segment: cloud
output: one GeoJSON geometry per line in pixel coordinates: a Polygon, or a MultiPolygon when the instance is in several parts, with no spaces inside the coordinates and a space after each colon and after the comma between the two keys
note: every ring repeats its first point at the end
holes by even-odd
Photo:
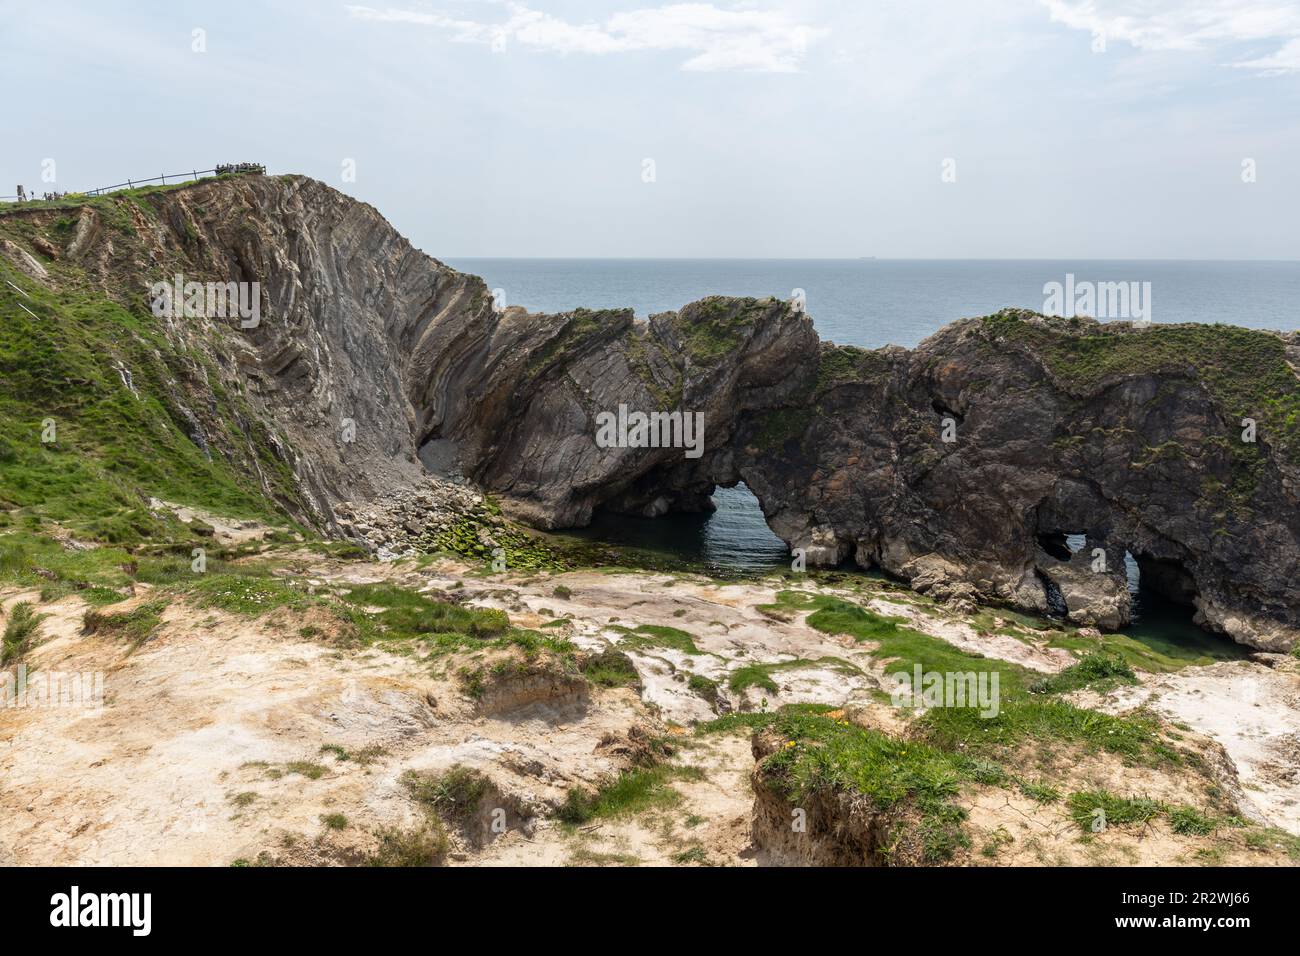
{"type": "Polygon", "coordinates": [[[445,31],[454,42],[489,44],[501,49],[514,44],[549,53],[603,55],[641,51],[684,52],[691,54],[681,65],[682,70],[709,72],[729,71],[798,72],[810,44],[829,32],[797,22],[781,11],[752,9],[730,10],[703,3],[684,3],[617,13],[598,23],[573,23],[515,2],[506,3],[507,19],[497,23],[455,17],[446,13],[352,5],[346,8],[353,18],[370,21],[415,24],[445,31]]]}
{"type": "Polygon", "coordinates": [[[1143,51],[1190,51],[1210,49],[1231,44],[1273,42],[1281,45],[1273,53],[1262,57],[1232,62],[1231,66],[1275,72],[1300,71],[1300,8],[1291,0],[1093,0],[1039,0],[1048,10],[1052,21],[1113,40],[1124,41],[1143,51]]]}
{"type": "Polygon", "coordinates": [[[1239,62],[1232,65],[1239,67],[1257,69],[1269,73],[1292,72],[1300,72],[1300,38],[1295,38],[1287,42],[1283,47],[1273,54],[1257,59],[1239,62]]]}

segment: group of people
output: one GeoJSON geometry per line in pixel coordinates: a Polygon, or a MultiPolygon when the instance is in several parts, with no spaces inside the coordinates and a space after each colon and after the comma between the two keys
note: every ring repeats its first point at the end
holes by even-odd
{"type": "MultiPolygon", "coordinates": [[[[261,175],[265,174],[265,166],[257,163],[239,163],[235,164],[220,164],[215,167],[215,175],[238,174],[254,174],[261,175]]],[[[35,193],[29,195],[22,185],[17,185],[17,195],[13,197],[0,197],[0,200],[15,200],[19,202],[42,200],[46,201],[57,200],[67,197],[68,193],[61,191],[51,191],[45,192],[38,197],[35,193]]]]}
{"type": "Polygon", "coordinates": [[[35,194],[27,194],[23,186],[18,184],[17,189],[17,195],[14,197],[3,197],[7,199],[12,198],[19,202],[28,201],[35,201],[39,200],[48,201],[61,199],[67,196],[67,192],[57,191],[49,191],[42,193],[39,197],[35,194]]]}
{"type": "Polygon", "coordinates": [[[244,174],[248,173],[261,175],[265,173],[265,166],[257,163],[240,163],[236,164],[222,164],[215,167],[216,175],[233,174],[244,174]]]}

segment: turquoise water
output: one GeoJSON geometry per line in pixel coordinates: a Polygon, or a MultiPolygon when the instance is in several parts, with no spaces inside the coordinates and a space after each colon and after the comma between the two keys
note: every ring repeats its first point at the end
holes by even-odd
{"type": "MultiPolygon", "coordinates": [[[[783,260],[451,259],[452,267],[482,276],[491,288],[503,290],[506,303],[548,313],[577,307],[632,308],[640,318],[713,294],[790,298],[794,289],[803,289],[809,314],[823,340],[871,348],[892,344],[911,347],[956,318],[987,314],[1009,305],[1044,310],[1044,285],[1073,274],[1077,282],[1150,282],[1153,322],[1220,322],[1254,328],[1289,330],[1300,328],[1300,263],[1149,260],[783,260]]],[[[654,520],[601,515],[579,536],[703,563],[719,570],[742,572],[789,566],[787,548],[767,527],[755,498],[743,487],[716,490],[712,515],[669,515],[654,520]]],[[[1161,652],[1229,657],[1241,656],[1238,646],[1191,624],[1192,611],[1140,589],[1135,563],[1129,581],[1135,595],[1133,626],[1125,633],[1161,652]]]]}

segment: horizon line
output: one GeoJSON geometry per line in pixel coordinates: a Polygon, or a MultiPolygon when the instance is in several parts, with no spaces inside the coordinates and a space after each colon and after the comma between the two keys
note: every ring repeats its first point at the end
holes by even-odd
{"type": "Polygon", "coordinates": [[[438,255],[439,259],[482,260],[584,261],[652,261],[675,262],[747,261],[752,262],[789,262],[794,261],[817,262],[869,262],[873,261],[896,262],[1151,262],[1224,263],[1300,263],[1300,258],[1224,258],[1170,257],[1109,257],[1097,256],[1075,257],[899,257],[877,256],[840,257],[830,256],[819,257],[803,256],[776,257],[720,256],[590,256],[576,255],[554,256],[481,255],[438,255]]]}

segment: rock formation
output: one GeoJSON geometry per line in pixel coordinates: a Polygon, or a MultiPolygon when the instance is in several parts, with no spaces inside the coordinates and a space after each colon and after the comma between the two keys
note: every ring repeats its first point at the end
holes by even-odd
{"type": "MultiPolygon", "coordinates": [[[[1105,324],[1012,311],[954,323],[916,347],[867,350],[820,342],[809,318],[782,301],[712,297],[638,322],[630,310],[580,310],[551,316],[495,307],[484,284],[414,250],[374,209],[304,177],[247,176],[152,194],[131,211],[132,230],[107,228],[102,208],[86,206],[62,240],[60,268],[80,267],[110,296],[147,315],[147,286],[178,272],[196,280],[259,282],[263,317],[257,328],[241,329],[235,320],[164,320],[168,336],[212,357],[219,378],[248,396],[249,413],[269,423],[273,453],[293,468],[302,519],[338,534],[337,503],[372,499],[419,482],[425,470],[461,471],[514,517],[542,529],[584,525],[597,508],[647,515],[708,508],[712,488],[745,481],[774,531],[815,566],[850,560],[900,576],[922,591],[961,602],[988,599],[1038,611],[1056,607],[1079,623],[1117,629],[1129,619],[1124,554],[1134,556],[1148,585],[1195,607],[1201,623],[1263,650],[1287,649],[1300,637],[1300,386],[1298,337],[1219,326],[1105,324]],[[704,430],[700,452],[639,442],[635,414],[698,412],[704,430]],[[616,442],[596,441],[603,415],[620,416],[616,442]]],[[[207,378],[197,370],[175,389],[176,414],[197,443],[205,440],[207,378]]],[[[3,253],[36,279],[31,253],[8,242],[3,253]]]]}

